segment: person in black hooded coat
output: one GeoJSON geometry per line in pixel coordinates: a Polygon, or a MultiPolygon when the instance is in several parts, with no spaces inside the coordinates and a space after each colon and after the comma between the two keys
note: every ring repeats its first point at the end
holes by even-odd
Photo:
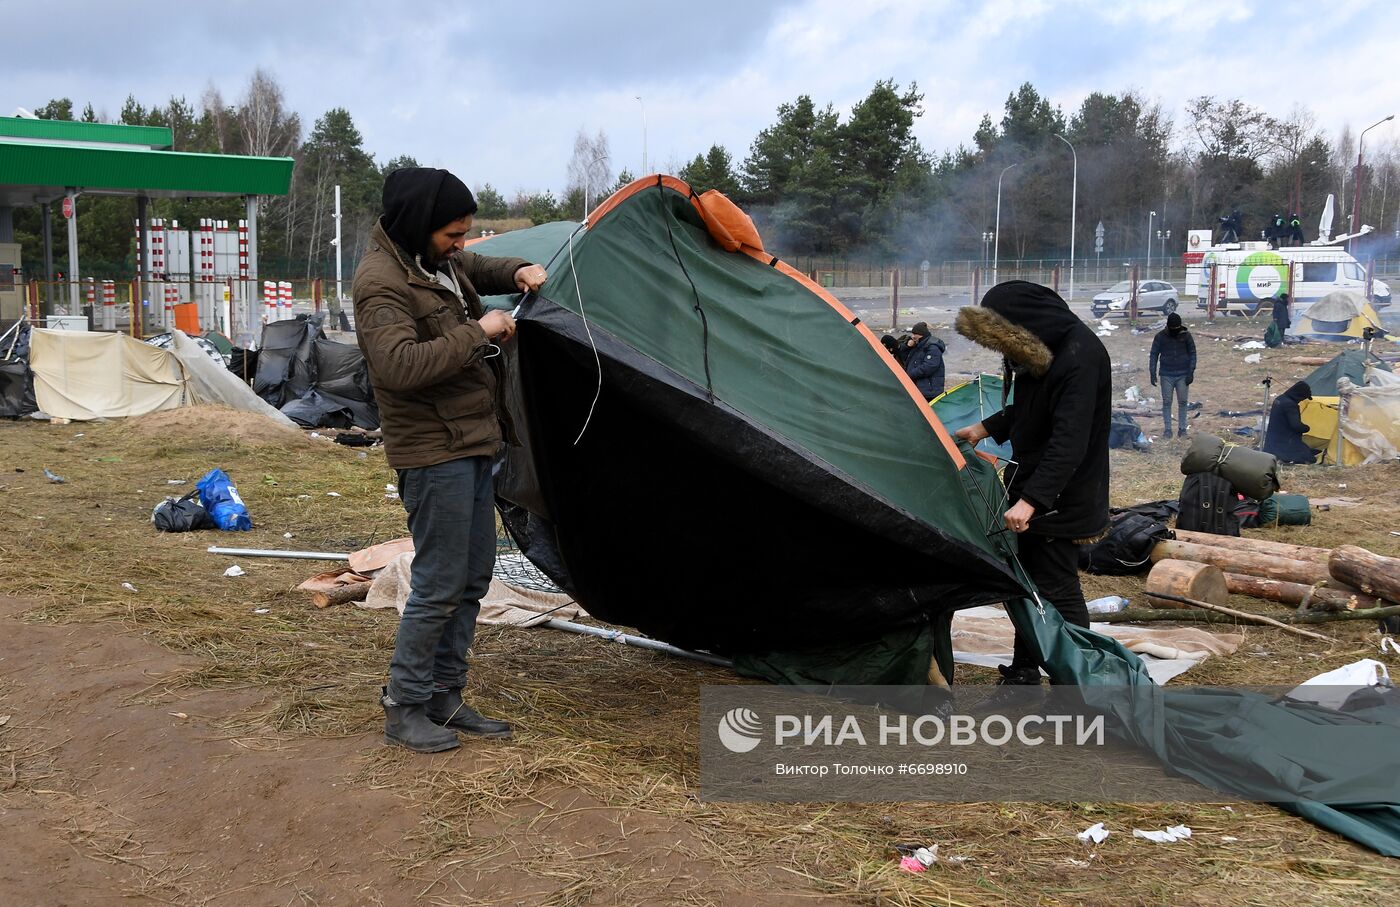
{"type": "MultiPolygon", "coordinates": [[[[956,435],[972,444],[986,437],[1011,442],[1014,460],[1006,469],[1009,508],[1003,517],[1007,528],[1018,534],[1019,560],[1042,594],[1070,624],[1088,627],[1088,613],[1079,580],[1077,545],[1099,540],[1109,525],[1109,431],[1111,420],[1112,385],[1109,355],[1098,338],[1053,290],[1024,281],[1009,281],[991,288],[979,307],[964,307],[957,317],[956,330],[974,342],[1002,353],[1009,376],[1005,386],[1013,388],[1015,403],[978,424],[959,430],[956,435]]],[[[1039,684],[1039,661],[1033,645],[1018,635],[1012,665],[1000,667],[1003,683],[1039,684]]]]}
{"type": "Polygon", "coordinates": [[[1274,454],[1281,462],[1303,464],[1315,463],[1317,452],[1303,441],[1303,436],[1311,428],[1301,420],[1300,403],[1312,397],[1310,386],[1304,381],[1299,381],[1276,399],[1270,409],[1269,420],[1262,449],[1268,453],[1274,454]]]}

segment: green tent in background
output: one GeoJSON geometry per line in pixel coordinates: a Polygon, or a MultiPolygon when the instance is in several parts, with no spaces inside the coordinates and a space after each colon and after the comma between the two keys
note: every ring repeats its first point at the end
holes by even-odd
{"type": "Polygon", "coordinates": [[[504,522],[528,558],[594,615],[682,646],[731,654],[747,670],[780,683],[908,683],[923,680],[931,658],[951,677],[949,624],[953,610],[1003,599],[1018,630],[1034,639],[1054,683],[1078,686],[1090,700],[1101,687],[1135,691],[1106,704],[1115,733],[1155,752],[1172,769],[1219,790],[1273,802],[1388,855],[1400,856],[1400,775],[1389,768],[1400,747],[1400,728],[1380,718],[1301,709],[1238,690],[1194,691],[1155,687],[1137,657],[1109,638],[1064,623],[1053,608],[1043,607],[1001,524],[1004,495],[994,467],[957,442],[869,330],[840,302],[767,252],[748,218],[717,192],[698,196],[673,177],[651,176],[620,190],[580,225],[549,225],[474,242],[474,252],[528,257],[550,266],[543,292],[520,302],[518,342],[506,345],[506,392],[520,437],[501,467],[496,491],[504,522]],[[1372,803],[1340,802],[1339,782],[1374,777],[1379,765],[1394,793],[1372,803]]]}
{"type": "MultiPolygon", "coordinates": [[[[1004,405],[1002,397],[1003,380],[999,375],[981,374],[974,378],[950,388],[929,403],[940,420],[950,432],[955,432],[967,426],[975,424],[1000,411],[1004,405]]],[[[988,437],[977,444],[977,449],[997,457],[1003,461],[1009,460],[1012,456],[1010,441],[999,444],[988,437]]]]}
{"type": "MultiPolygon", "coordinates": [[[[1365,385],[1365,374],[1367,363],[1367,354],[1364,349],[1356,348],[1340,352],[1328,362],[1316,368],[1305,380],[1315,397],[1334,397],[1338,395],[1338,379],[1345,377],[1358,387],[1365,385]]],[[[1392,370],[1390,365],[1373,354],[1370,358],[1370,366],[1388,372],[1392,370]]]]}

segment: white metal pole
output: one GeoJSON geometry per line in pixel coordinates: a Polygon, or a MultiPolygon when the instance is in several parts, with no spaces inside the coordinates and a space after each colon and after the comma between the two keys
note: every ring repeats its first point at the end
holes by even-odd
{"type": "Polygon", "coordinates": [[[80,274],[77,229],[77,210],[76,206],[77,192],[69,189],[67,196],[72,207],[72,214],[67,220],[67,230],[69,261],[69,314],[75,314],[80,311],[79,294],[79,278],[80,274]]]}
{"type": "Polygon", "coordinates": [[[647,124],[645,106],[642,96],[634,96],[641,106],[642,113],[643,141],[642,172],[641,176],[649,175],[647,145],[647,124]]]}
{"type": "Polygon", "coordinates": [[[1147,235],[1147,256],[1145,272],[1148,277],[1150,277],[1151,261],[1151,252],[1152,224],[1156,214],[1155,210],[1150,210],[1149,215],[1149,221],[1147,235]]]}
{"type": "Polygon", "coordinates": [[[1073,301],[1074,293],[1075,249],[1076,217],[1077,209],[1077,153],[1072,144],[1065,138],[1057,133],[1056,137],[1061,139],[1070,148],[1073,158],[1073,172],[1071,218],[1071,233],[1069,295],[1069,301],[1073,301]]]}
{"type": "Polygon", "coordinates": [[[337,184],[334,190],[335,211],[334,216],[336,232],[335,240],[336,258],[336,313],[340,311],[343,299],[342,276],[341,203],[341,186],[337,184]]]}
{"type": "Polygon", "coordinates": [[[999,176],[998,181],[995,224],[993,243],[993,270],[991,286],[995,286],[998,282],[999,243],[1000,229],[1000,211],[1002,180],[1006,172],[1020,164],[1012,164],[1004,168],[999,176]]]}

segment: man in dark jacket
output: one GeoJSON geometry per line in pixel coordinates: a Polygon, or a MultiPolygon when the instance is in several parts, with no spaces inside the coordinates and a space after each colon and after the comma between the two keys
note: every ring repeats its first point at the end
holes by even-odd
{"type": "Polygon", "coordinates": [[[499,347],[515,333],[514,319],[503,311],[485,312],[478,293],[498,294],[537,289],[546,279],[545,269],[521,259],[487,257],[463,251],[477,205],[466,185],[446,170],[407,167],[390,173],[384,185],[383,210],[352,283],[358,344],[364,353],[379,409],[388,462],[395,469],[415,548],[410,593],[398,627],[388,686],[381,691],[386,742],[421,752],[436,752],[458,746],[457,731],[492,737],[510,736],[510,724],[485,718],[462,702],[461,694],[481,596],[488,590],[494,561],[495,529],[491,462],[511,434],[508,418],[497,398],[499,347]]]}
{"type": "Polygon", "coordinates": [[[1310,386],[1305,381],[1299,381],[1276,399],[1271,407],[1263,447],[1265,452],[1274,454],[1280,461],[1288,463],[1310,464],[1315,462],[1317,452],[1303,441],[1303,436],[1311,428],[1301,420],[1300,403],[1312,397],[1310,386]]]}
{"type": "Polygon", "coordinates": [[[1272,302],[1272,318],[1282,334],[1285,336],[1291,325],[1290,308],[1290,297],[1288,293],[1280,293],[1272,302]]]}
{"type": "MultiPolygon", "coordinates": [[[[1015,461],[1006,468],[1009,508],[1003,518],[1008,529],[1019,534],[1019,559],[1040,592],[1068,622],[1086,628],[1090,620],[1079,580],[1077,545],[1100,539],[1108,527],[1109,434],[1112,396],[1110,359],[1101,342],[1053,290],[1029,282],[1011,281],[992,287],[979,307],[964,307],[958,315],[956,329],[972,341],[1002,353],[1016,402],[978,424],[959,430],[956,435],[972,444],[989,436],[1000,442],[1010,439],[1015,461]]],[[[1012,665],[999,667],[1004,684],[1039,684],[1039,661],[1033,644],[1018,635],[1012,665]]]]}
{"type": "Polygon", "coordinates": [[[1193,382],[1197,356],[1194,340],[1178,313],[1173,312],[1167,316],[1167,327],[1155,336],[1149,356],[1149,378],[1152,385],[1157,386],[1160,372],[1163,405],[1164,437],[1170,438],[1172,434],[1171,403],[1174,393],[1178,403],[1178,426],[1177,437],[1186,437],[1187,431],[1188,386],[1193,382]]]}
{"type": "Polygon", "coordinates": [[[943,393],[945,381],[945,369],[943,356],[947,345],[940,339],[932,335],[926,322],[918,322],[913,326],[904,363],[906,371],[927,401],[943,393]]]}

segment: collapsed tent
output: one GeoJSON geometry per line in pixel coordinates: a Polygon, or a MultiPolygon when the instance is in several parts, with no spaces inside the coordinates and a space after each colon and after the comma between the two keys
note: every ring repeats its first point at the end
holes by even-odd
{"type": "Polygon", "coordinates": [[[16,323],[0,337],[0,418],[18,418],[34,412],[38,409],[35,397],[33,376],[28,363],[30,351],[31,327],[25,320],[16,323]]]}
{"type": "Polygon", "coordinates": [[[179,330],[173,331],[170,349],[160,349],[120,333],[68,331],[39,329],[32,332],[31,362],[38,407],[51,417],[85,420],[108,417],[128,417],[187,405],[218,404],[263,415],[290,426],[288,419],[261,401],[233,376],[210,360],[205,351],[179,330]]]}
{"type": "Polygon", "coordinates": [[[1343,291],[1334,291],[1303,310],[1293,328],[1293,333],[1310,340],[1321,340],[1339,342],[1362,340],[1367,327],[1384,333],[1377,312],[1362,296],[1343,291]]]}
{"type": "MultiPolygon", "coordinates": [[[[949,432],[955,432],[965,427],[979,423],[984,419],[1000,411],[1005,404],[1003,400],[1003,380],[1000,376],[989,374],[980,374],[969,381],[953,386],[930,402],[937,416],[949,432]]],[[[998,443],[993,439],[985,438],[976,445],[976,449],[1006,461],[1012,457],[1010,441],[998,443]]]]}
{"type": "MultiPolygon", "coordinates": [[[[303,428],[349,428],[378,429],[379,417],[363,356],[358,347],[329,340],[323,331],[324,312],[266,324],[260,345],[252,390],[303,428]]],[[[229,367],[236,372],[242,370],[244,357],[236,357],[229,367]]]]}
{"type": "Polygon", "coordinates": [[[1309,428],[1303,439],[1308,446],[1322,452],[1317,461],[1322,464],[1337,464],[1339,452],[1337,433],[1341,391],[1346,390],[1348,402],[1345,418],[1341,420],[1340,463],[1347,466],[1367,464],[1400,456],[1400,379],[1392,376],[1390,364],[1362,349],[1351,349],[1341,352],[1304,379],[1312,390],[1313,397],[1300,403],[1300,418],[1309,428]]]}
{"type": "Polygon", "coordinates": [[[504,522],[528,558],[594,615],[682,646],[734,654],[737,668],[771,679],[802,682],[905,683],[923,679],[906,668],[935,659],[944,678],[952,675],[948,627],[952,610],[1003,599],[1012,622],[1034,643],[1054,683],[1078,686],[1091,701],[1100,685],[1138,690],[1138,697],[1109,706],[1114,733],[1153,751],[1171,769],[1217,789],[1274,802],[1391,856],[1400,852],[1400,777],[1386,766],[1391,793],[1373,803],[1342,802],[1332,778],[1377,777],[1377,754],[1400,748],[1400,730],[1368,717],[1299,710],[1241,691],[1182,692],[1154,686],[1138,658],[1111,639],[1064,623],[1053,608],[1038,606],[1038,594],[1015,558],[1013,538],[999,527],[1005,496],[992,465],[955,440],[872,333],[842,304],[765,250],[750,220],[716,191],[698,196],[675,178],[654,175],[621,189],[548,255],[525,251],[541,244],[536,230],[505,234],[473,244],[482,254],[525,255],[550,266],[542,293],[522,300],[517,343],[506,344],[506,392],[520,437],[501,466],[497,490],[504,522]]]}

